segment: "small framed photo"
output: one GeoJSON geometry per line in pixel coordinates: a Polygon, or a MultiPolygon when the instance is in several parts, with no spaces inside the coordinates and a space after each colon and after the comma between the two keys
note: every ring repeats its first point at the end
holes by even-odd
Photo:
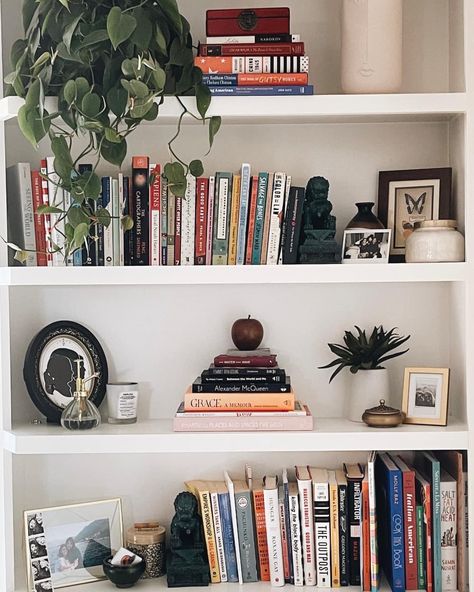
{"type": "Polygon", "coordinates": [[[406,368],[404,378],[402,410],[405,415],[404,423],[411,424],[447,426],[447,421],[449,386],[449,378],[450,370],[446,368],[406,368]]]}
{"type": "Polygon", "coordinates": [[[41,592],[104,579],[102,564],[103,560],[113,554],[123,545],[123,534],[121,500],[115,499],[36,510],[29,510],[24,513],[24,520],[28,573],[28,589],[33,592],[41,592]]]}
{"type": "Polygon", "coordinates": [[[342,262],[351,264],[364,263],[388,263],[390,241],[391,231],[384,229],[370,229],[364,230],[360,229],[358,230],[346,230],[344,234],[342,254],[342,262]]]}
{"type": "Polygon", "coordinates": [[[390,247],[390,261],[402,263],[405,259],[405,244],[408,237],[414,230],[416,222],[428,220],[449,219],[451,215],[452,168],[425,169],[392,171],[383,171],[379,173],[378,216],[382,223],[392,231],[390,247]]]}

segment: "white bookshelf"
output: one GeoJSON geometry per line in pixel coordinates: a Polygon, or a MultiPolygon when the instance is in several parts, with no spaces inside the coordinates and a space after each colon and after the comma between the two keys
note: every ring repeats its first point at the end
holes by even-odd
{"type": "MultiPolygon", "coordinates": [[[[224,469],[241,476],[245,461],[251,463],[257,476],[299,463],[336,468],[343,461],[365,461],[369,450],[462,449],[473,455],[474,315],[474,208],[474,7],[471,0],[406,0],[404,4],[404,79],[400,95],[340,95],[339,66],[339,3],[320,0],[291,0],[292,27],[306,42],[311,59],[311,77],[318,94],[312,97],[216,98],[209,113],[223,116],[223,126],[205,163],[206,173],[236,169],[245,160],[257,170],[288,170],[295,184],[303,185],[311,175],[324,175],[331,183],[330,196],[338,223],[338,234],[353,215],[355,201],[376,200],[379,170],[453,166],[456,214],[466,238],[466,264],[339,265],[314,266],[46,269],[0,268],[0,484],[0,591],[26,592],[22,510],[118,496],[124,500],[124,524],[155,518],[168,525],[172,515],[172,502],[187,478],[220,479],[224,469]],[[303,433],[173,433],[171,419],[187,386],[218,352],[229,346],[228,330],[235,319],[250,314],[265,324],[265,344],[272,347],[291,376],[298,396],[309,404],[315,417],[314,431],[303,433]],[[21,376],[25,352],[32,337],[45,325],[65,318],[84,324],[99,338],[108,358],[110,379],[140,381],[139,423],[132,426],[102,425],[98,430],[83,434],[69,433],[56,427],[31,423],[40,416],[29,399],[21,376]],[[354,323],[366,326],[383,323],[411,336],[409,353],[389,366],[393,404],[399,406],[404,366],[450,366],[452,376],[448,427],[403,426],[393,430],[378,430],[344,420],[345,393],[348,377],[340,376],[328,385],[329,372],[316,369],[332,358],[326,343],[337,342],[354,323]]],[[[0,99],[0,236],[6,236],[5,166],[25,161],[37,166],[39,158],[19,133],[15,117],[23,101],[12,97],[0,99]]],[[[171,98],[164,101],[159,122],[145,125],[129,142],[129,155],[146,152],[163,162],[168,158],[166,141],[174,132],[179,103],[171,98]]],[[[195,37],[203,39],[205,8],[248,5],[245,0],[181,0],[180,7],[190,20],[195,37]]],[[[20,33],[20,2],[1,2],[4,73],[8,72],[9,46],[20,33]]],[[[186,158],[206,153],[206,133],[189,117],[179,145],[186,158]]],[[[78,587],[76,592],[105,592],[112,589],[107,582],[78,587]]],[[[144,592],[167,586],[164,580],[139,583],[144,592]]],[[[246,584],[247,592],[264,592],[269,584],[246,584]]],[[[255,0],[257,5],[280,5],[279,0],[255,0]]],[[[470,477],[470,508],[474,502],[474,480],[470,477]]],[[[220,584],[220,592],[232,592],[237,586],[220,584]]],[[[6,264],[6,248],[0,247],[0,264],[6,264]]],[[[185,98],[185,104],[194,111],[194,99],[185,98]]],[[[114,170],[104,165],[100,173],[113,174],[114,170]]],[[[474,565],[472,545],[469,564],[474,565]]]]}

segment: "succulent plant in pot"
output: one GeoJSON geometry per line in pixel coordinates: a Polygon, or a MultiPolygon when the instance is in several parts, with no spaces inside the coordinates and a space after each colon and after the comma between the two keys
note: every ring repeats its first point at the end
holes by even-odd
{"type": "MultiPolygon", "coordinates": [[[[220,117],[207,117],[211,96],[208,88],[202,84],[202,73],[194,64],[193,44],[189,24],[179,11],[176,0],[23,0],[22,7],[24,37],[13,44],[11,51],[12,72],[6,77],[7,94],[23,97],[25,102],[18,115],[18,123],[25,137],[36,147],[42,138],[49,138],[59,181],[57,185],[71,195],[71,204],[67,207],[61,202],[42,207],[40,212],[52,215],[62,222],[62,245],[53,245],[54,250],[62,249],[65,255],[88,243],[99,225],[110,225],[110,215],[106,210],[95,208],[101,187],[96,170],[101,159],[119,167],[127,156],[127,138],[145,122],[156,120],[165,95],[173,95],[181,109],[177,116],[177,132],[168,142],[171,161],[163,168],[171,190],[177,196],[184,197],[186,185],[186,174],[201,175],[204,169],[200,160],[186,161],[175,152],[174,143],[180,132],[183,118],[188,115],[207,123],[210,146],[221,124],[220,117]],[[197,113],[191,113],[181,99],[182,94],[196,96],[197,113]],[[94,170],[85,172],[79,170],[79,162],[92,164],[94,170]],[[47,102],[47,96],[57,97],[57,101],[47,102]]],[[[130,218],[122,217],[122,224],[126,230],[132,223],[130,218]]],[[[19,252],[17,258],[21,260],[26,254],[19,252]]]]}
{"type": "Polygon", "coordinates": [[[374,327],[370,335],[367,335],[366,331],[356,326],[356,334],[346,330],[343,338],[344,344],[328,344],[331,351],[337,358],[320,369],[335,368],[330,378],[329,383],[345,368],[349,368],[352,374],[347,407],[349,420],[360,422],[362,415],[366,408],[377,405],[380,399],[390,400],[388,374],[387,369],[383,366],[386,362],[408,352],[408,348],[402,351],[398,350],[411,336],[400,336],[396,331],[396,327],[386,332],[383,326],[374,327]]]}

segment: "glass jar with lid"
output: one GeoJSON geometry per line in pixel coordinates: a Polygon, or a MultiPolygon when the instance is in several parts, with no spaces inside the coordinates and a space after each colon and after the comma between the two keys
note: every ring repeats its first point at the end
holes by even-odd
{"type": "Polygon", "coordinates": [[[405,259],[407,263],[428,262],[460,262],[464,261],[464,237],[457,229],[457,220],[428,220],[415,223],[415,231],[407,238],[406,245],[405,259]]]}
{"type": "Polygon", "coordinates": [[[165,569],[165,541],[166,531],[164,527],[160,526],[158,522],[149,522],[145,523],[136,523],[127,530],[126,539],[126,545],[127,549],[140,556],[145,561],[146,569],[143,578],[153,578],[163,576],[165,569]]]}

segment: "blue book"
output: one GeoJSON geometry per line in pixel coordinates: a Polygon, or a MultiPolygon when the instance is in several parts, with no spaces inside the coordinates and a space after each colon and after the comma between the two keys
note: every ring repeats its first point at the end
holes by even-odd
{"type": "Polygon", "coordinates": [[[431,500],[432,522],[432,542],[433,564],[433,592],[442,592],[441,561],[441,490],[440,486],[441,474],[440,462],[429,452],[421,452],[415,454],[415,466],[423,475],[427,477],[431,484],[431,500]]]}
{"type": "Polygon", "coordinates": [[[237,562],[234,539],[233,533],[232,520],[229,494],[225,485],[219,483],[217,487],[219,508],[221,517],[222,534],[223,538],[225,559],[227,570],[227,577],[229,582],[238,582],[238,577],[237,562]]]}
{"type": "Polygon", "coordinates": [[[208,86],[208,87],[212,95],[223,96],[283,96],[306,95],[314,95],[314,89],[313,85],[294,86],[290,85],[282,86],[280,86],[208,86]]]}
{"type": "Polygon", "coordinates": [[[403,492],[402,473],[387,453],[383,453],[377,456],[375,467],[378,516],[380,520],[380,558],[383,569],[393,591],[400,592],[405,592],[404,529],[403,506],[403,492]]]}
{"type": "Polygon", "coordinates": [[[242,164],[241,171],[240,209],[239,216],[238,236],[237,243],[237,265],[243,265],[245,260],[246,241],[248,217],[251,176],[251,169],[249,164],[242,164]]]}
{"type": "Polygon", "coordinates": [[[269,176],[267,172],[259,173],[258,184],[256,210],[252,256],[252,265],[260,265],[262,248],[265,212],[268,181],[269,176]]]}

